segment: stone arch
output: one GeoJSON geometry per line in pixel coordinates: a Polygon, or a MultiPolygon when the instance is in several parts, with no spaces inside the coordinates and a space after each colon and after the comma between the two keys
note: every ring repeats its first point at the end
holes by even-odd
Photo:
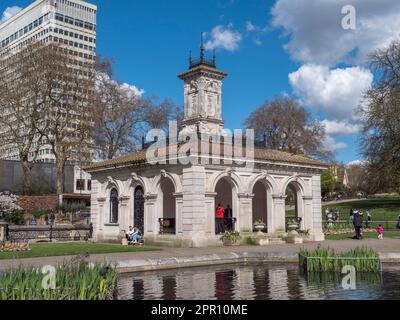
{"type": "MultiPolygon", "coordinates": [[[[211,192],[215,194],[214,207],[214,211],[220,202],[225,209],[228,204],[232,210],[232,217],[225,216],[226,220],[226,224],[228,228],[238,230],[239,222],[240,210],[239,199],[239,194],[241,193],[243,184],[241,178],[235,173],[227,170],[219,174],[214,178],[211,185],[212,187],[211,192]]],[[[213,223],[215,230],[215,224],[216,220],[215,218],[215,214],[213,214],[213,223]]]]}
{"type": "Polygon", "coordinates": [[[172,183],[174,186],[175,192],[178,193],[182,192],[182,184],[180,179],[178,175],[177,174],[169,173],[164,170],[161,170],[161,173],[154,178],[152,183],[153,189],[153,194],[157,194],[161,185],[162,180],[165,179],[169,179],[172,183]]]}
{"type": "Polygon", "coordinates": [[[103,186],[103,197],[108,197],[111,190],[111,189],[115,188],[118,192],[118,193],[121,197],[123,195],[123,191],[124,189],[122,183],[118,180],[115,179],[111,177],[107,177],[107,179],[103,186]]]}
{"type": "Polygon", "coordinates": [[[247,189],[249,194],[252,194],[253,189],[257,182],[261,182],[271,189],[272,193],[275,194],[279,194],[279,188],[277,183],[273,177],[264,173],[262,173],[250,178],[247,189]]]}
{"type": "Polygon", "coordinates": [[[282,193],[284,195],[286,195],[287,189],[291,187],[292,187],[292,189],[295,193],[295,217],[297,218],[301,218],[302,221],[299,227],[301,228],[304,226],[305,214],[305,210],[304,199],[306,187],[304,180],[297,176],[293,176],[288,178],[285,182],[283,186],[282,193]]]}
{"type": "Polygon", "coordinates": [[[229,180],[235,186],[237,194],[242,193],[244,184],[241,177],[238,175],[233,171],[229,170],[226,170],[222,172],[217,174],[211,179],[211,183],[209,185],[209,192],[215,192],[216,187],[219,181],[224,178],[229,180]]]}

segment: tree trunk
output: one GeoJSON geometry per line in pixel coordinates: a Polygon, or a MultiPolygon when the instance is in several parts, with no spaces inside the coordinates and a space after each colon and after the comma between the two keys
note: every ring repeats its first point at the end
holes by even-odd
{"type": "Polygon", "coordinates": [[[57,195],[60,195],[64,193],[64,175],[65,165],[65,161],[57,161],[57,195]]]}
{"type": "Polygon", "coordinates": [[[30,194],[32,191],[32,181],[31,168],[29,162],[24,160],[20,162],[23,170],[24,178],[23,182],[22,191],[24,195],[30,195],[30,194]]]}

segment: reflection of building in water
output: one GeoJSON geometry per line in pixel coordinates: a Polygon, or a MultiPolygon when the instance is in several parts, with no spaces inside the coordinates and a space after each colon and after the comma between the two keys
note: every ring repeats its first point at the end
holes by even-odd
{"type": "Polygon", "coordinates": [[[216,290],[215,294],[217,299],[220,300],[232,300],[233,298],[234,281],[236,278],[236,273],[233,269],[228,271],[216,272],[215,275],[215,286],[216,290]]]}
{"type": "Polygon", "coordinates": [[[197,300],[202,299],[211,300],[215,299],[215,281],[214,277],[215,273],[214,271],[208,271],[198,270],[198,272],[192,271],[180,272],[175,275],[176,281],[176,296],[178,300],[197,300]]]}
{"type": "Polygon", "coordinates": [[[163,283],[163,296],[162,300],[176,300],[176,277],[174,276],[166,276],[168,277],[163,277],[162,281],[163,283]]]}
{"type": "Polygon", "coordinates": [[[286,269],[271,269],[273,270],[268,270],[268,277],[269,279],[268,286],[270,294],[270,299],[275,300],[289,300],[288,280],[287,271],[286,269]]]}
{"type": "Polygon", "coordinates": [[[261,266],[255,266],[253,270],[254,270],[254,295],[258,298],[256,299],[265,300],[270,299],[268,289],[267,291],[269,280],[269,274],[268,269],[265,268],[261,266]]]}
{"type": "MultiPolygon", "coordinates": [[[[249,267],[245,267],[243,268],[238,268],[234,271],[236,271],[236,281],[234,281],[234,296],[233,296],[235,300],[244,300],[253,299],[254,297],[254,272],[253,268],[249,267]]],[[[264,285],[265,287],[265,282],[264,285]]]]}
{"type": "Polygon", "coordinates": [[[144,279],[144,287],[143,285],[144,293],[144,299],[159,300],[161,300],[163,296],[163,292],[162,290],[163,286],[162,277],[160,276],[149,274],[151,275],[146,275],[144,279]]]}

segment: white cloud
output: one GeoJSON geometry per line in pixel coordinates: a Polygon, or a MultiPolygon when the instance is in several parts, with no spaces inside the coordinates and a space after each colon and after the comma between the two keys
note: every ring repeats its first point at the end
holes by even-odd
{"type": "Polygon", "coordinates": [[[346,121],[342,121],[328,120],[326,119],[320,122],[325,126],[326,132],[329,135],[349,135],[356,134],[361,131],[360,130],[360,125],[352,123],[350,123],[346,121]]]}
{"type": "Polygon", "coordinates": [[[242,35],[238,31],[234,30],[232,25],[225,26],[219,25],[212,29],[211,34],[211,40],[207,41],[205,46],[207,50],[211,50],[219,48],[224,49],[228,51],[235,51],[239,49],[239,46],[242,39],[242,35]]]}
{"type": "Polygon", "coordinates": [[[350,162],[346,165],[348,166],[357,165],[364,165],[368,163],[367,161],[363,160],[355,160],[350,162]]]}
{"type": "Polygon", "coordinates": [[[5,22],[6,21],[18,13],[22,10],[22,8],[17,6],[11,6],[13,7],[8,7],[3,11],[2,16],[0,22],[1,23],[5,22]]]}
{"type": "Polygon", "coordinates": [[[246,29],[248,32],[252,32],[256,30],[256,28],[251,21],[247,21],[246,25],[246,29]]]}
{"type": "Polygon", "coordinates": [[[141,97],[145,92],[144,90],[137,87],[133,85],[131,85],[127,83],[118,83],[114,80],[110,79],[109,75],[105,73],[100,72],[96,74],[98,78],[97,87],[98,91],[102,89],[99,87],[102,80],[110,83],[115,85],[119,85],[119,90],[126,93],[128,97],[129,96],[136,96],[141,97]]]}
{"type": "Polygon", "coordinates": [[[325,149],[330,151],[335,152],[342,149],[346,149],[348,146],[346,143],[340,142],[335,141],[335,139],[328,135],[327,135],[323,143],[325,149]]]}
{"type": "Polygon", "coordinates": [[[373,75],[369,70],[359,67],[353,67],[342,69],[330,69],[326,66],[308,64],[303,66],[297,71],[289,74],[289,80],[295,94],[300,98],[301,102],[311,107],[316,111],[322,111],[326,116],[334,119],[351,121],[355,118],[353,110],[359,106],[364,91],[371,87],[373,80],[373,75]]]}
{"type": "Polygon", "coordinates": [[[313,0],[311,5],[310,0],[277,0],[272,10],[273,19],[272,26],[283,29],[288,41],[285,47],[293,59],[305,63],[312,63],[333,66],[339,63],[345,63],[356,64],[365,62],[369,55],[378,48],[386,46],[395,39],[399,37],[400,23],[400,0],[394,0],[313,0]],[[342,28],[342,20],[344,16],[341,12],[344,5],[353,5],[356,9],[356,15],[357,19],[356,30],[346,30],[342,28]]]}

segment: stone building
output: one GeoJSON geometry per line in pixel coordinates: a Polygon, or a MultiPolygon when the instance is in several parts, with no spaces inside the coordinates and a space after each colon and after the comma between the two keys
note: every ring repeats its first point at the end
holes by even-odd
{"type": "Polygon", "coordinates": [[[301,229],[310,231],[310,238],[314,241],[323,241],[322,222],[320,175],[328,166],[307,157],[263,148],[239,148],[241,152],[238,158],[249,164],[245,166],[239,161],[234,161],[221,149],[228,148],[237,150],[237,145],[210,141],[209,137],[222,137],[221,141],[229,141],[224,135],[222,112],[222,80],[228,75],[216,68],[215,59],[205,59],[203,46],[199,60],[190,61],[189,70],[179,75],[184,82],[185,117],[182,131],[188,136],[201,134],[199,146],[207,146],[200,152],[191,150],[190,156],[201,161],[182,164],[179,157],[187,156],[187,148],[182,151],[182,143],[175,143],[170,140],[164,149],[160,148],[157,153],[158,159],[167,160],[157,162],[149,161],[149,150],[144,150],[111,160],[94,164],[85,169],[92,175],[91,219],[93,224],[95,241],[117,241],[129,226],[135,226],[143,230],[146,241],[162,244],[192,247],[215,245],[220,241],[216,231],[215,209],[218,204],[231,206],[233,214],[231,228],[242,233],[252,233],[254,222],[261,219],[266,223],[266,233],[272,237],[285,232],[286,226],[285,204],[286,192],[289,187],[296,193],[296,215],[302,218],[301,229]]]}

